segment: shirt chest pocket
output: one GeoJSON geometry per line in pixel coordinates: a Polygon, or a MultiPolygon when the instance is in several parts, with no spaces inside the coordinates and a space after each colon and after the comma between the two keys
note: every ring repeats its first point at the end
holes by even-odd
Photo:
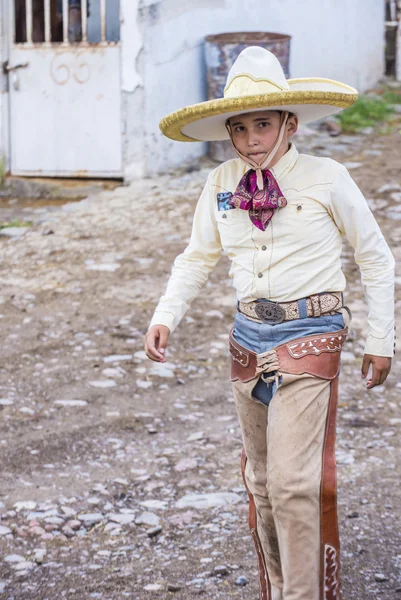
{"type": "Polygon", "coordinates": [[[223,211],[216,211],[216,220],[222,244],[224,249],[227,250],[246,244],[252,237],[252,224],[249,218],[248,211],[236,208],[223,211]]]}

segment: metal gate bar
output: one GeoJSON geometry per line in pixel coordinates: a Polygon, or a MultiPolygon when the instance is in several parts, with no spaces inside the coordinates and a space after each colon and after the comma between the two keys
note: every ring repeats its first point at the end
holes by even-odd
{"type": "Polygon", "coordinates": [[[26,0],[26,29],[27,43],[32,43],[32,37],[33,21],[32,4],[32,0],[26,0]]]}
{"type": "Polygon", "coordinates": [[[68,0],[63,0],[62,8],[63,10],[63,41],[64,43],[68,43],[68,39],[69,19],[69,9],[68,0]]]}
{"type": "Polygon", "coordinates": [[[44,7],[45,29],[45,42],[51,42],[51,21],[50,4],[50,0],[44,0],[44,7]]]}
{"type": "Polygon", "coordinates": [[[87,42],[87,0],[81,0],[81,18],[82,36],[82,40],[83,42],[87,42]]]}
{"type": "Polygon", "coordinates": [[[100,0],[100,9],[101,29],[101,41],[104,42],[106,41],[106,0],[100,0]]]}

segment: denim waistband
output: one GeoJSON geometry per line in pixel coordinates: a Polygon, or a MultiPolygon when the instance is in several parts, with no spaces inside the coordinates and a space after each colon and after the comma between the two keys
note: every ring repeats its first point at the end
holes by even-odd
{"type": "Polygon", "coordinates": [[[239,343],[248,349],[258,353],[266,352],[279,345],[300,337],[304,337],[310,335],[337,331],[344,328],[344,316],[340,313],[331,315],[316,317],[309,317],[301,319],[297,319],[276,324],[256,323],[237,311],[234,321],[234,337],[239,343]]]}

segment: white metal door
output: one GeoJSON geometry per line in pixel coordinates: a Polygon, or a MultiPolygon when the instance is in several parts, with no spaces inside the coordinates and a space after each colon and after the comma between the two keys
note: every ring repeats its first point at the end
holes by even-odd
{"type": "Polygon", "coordinates": [[[9,71],[11,174],[31,176],[106,177],[123,176],[120,80],[119,0],[11,0],[11,37],[10,58],[5,68],[9,71]]]}

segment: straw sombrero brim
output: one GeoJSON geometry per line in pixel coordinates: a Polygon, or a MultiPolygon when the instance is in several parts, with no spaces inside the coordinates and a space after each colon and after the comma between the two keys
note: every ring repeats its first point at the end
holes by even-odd
{"type": "Polygon", "coordinates": [[[289,89],[277,92],[221,99],[211,100],[183,108],[168,115],[160,123],[160,129],[164,135],[174,140],[187,142],[224,140],[229,138],[225,124],[227,119],[236,115],[264,110],[285,110],[296,114],[301,125],[339,112],[355,103],[358,97],[357,90],[343,83],[328,79],[314,78],[312,79],[298,79],[288,80],[289,89]]]}

